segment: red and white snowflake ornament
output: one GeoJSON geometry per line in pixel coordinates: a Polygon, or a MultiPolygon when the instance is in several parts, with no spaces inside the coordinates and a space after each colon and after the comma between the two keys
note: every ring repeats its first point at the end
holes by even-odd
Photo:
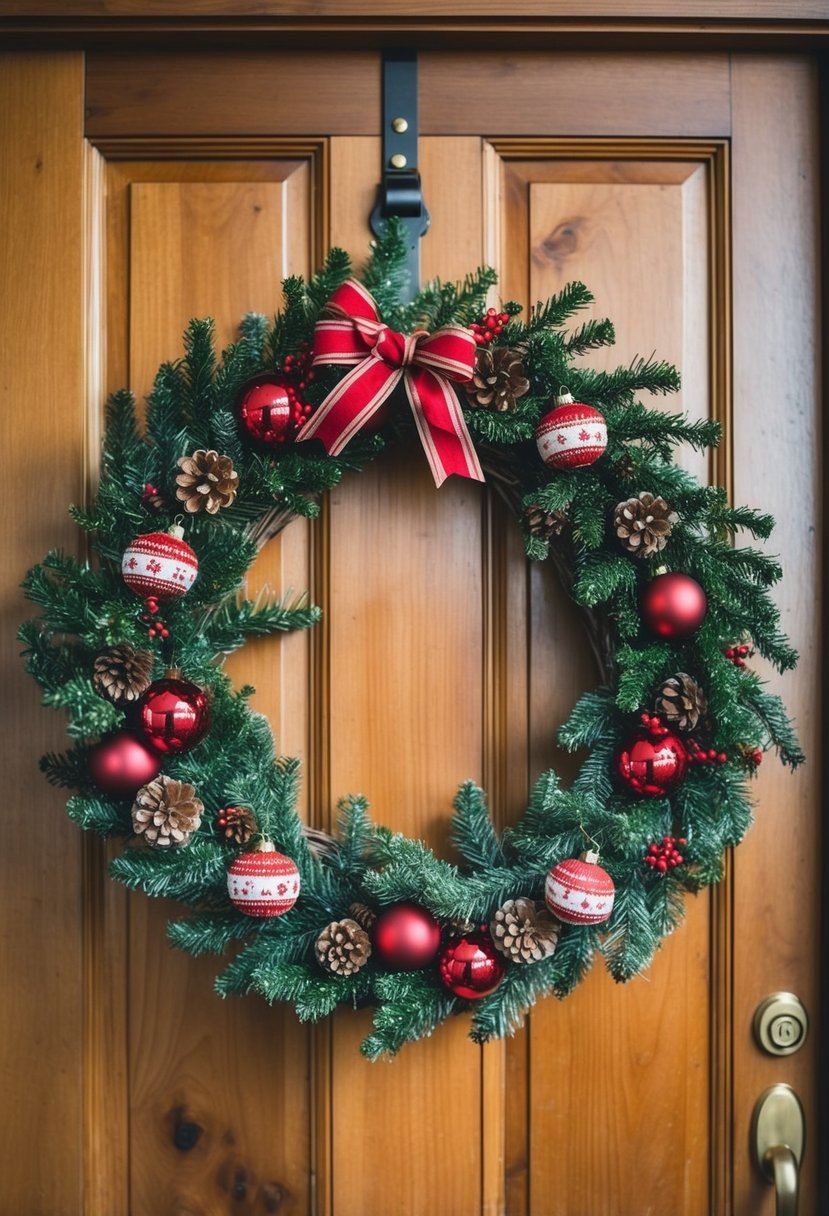
{"type": "Polygon", "coordinates": [[[557,863],[548,874],[545,885],[545,901],[548,908],[559,920],[572,924],[598,924],[608,920],[612,912],[615,896],[615,887],[610,875],[598,864],[599,854],[589,851],[577,858],[570,858],[557,863]]]}
{"type": "Polygon", "coordinates": [[[263,918],[277,917],[289,911],[296,902],[300,891],[300,878],[297,866],[291,858],[278,852],[270,841],[263,841],[256,851],[245,853],[236,858],[229,868],[227,882],[230,899],[236,909],[249,916],[263,918]]]}
{"type": "Polygon", "coordinates": [[[122,557],[122,575],[127,586],[139,596],[147,600],[159,601],[181,597],[192,587],[198,572],[198,560],[194,551],[184,539],[184,531],[180,526],[173,524],[166,533],[154,532],[140,535],[129,544],[122,557]]]}
{"type": "Polygon", "coordinates": [[[567,390],[563,390],[556,398],[556,407],[542,418],[536,429],[535,436],[539,452],[545,464],[555,469],[569,469],[588,466],[595,462],[604,452],[607,446],[607,429],[604,417],[598,410],[587,404],[576,402],[567,390]]]}

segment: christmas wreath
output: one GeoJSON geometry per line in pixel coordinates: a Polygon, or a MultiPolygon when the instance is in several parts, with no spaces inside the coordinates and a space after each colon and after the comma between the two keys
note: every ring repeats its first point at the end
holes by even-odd
{"type": "Polygon", "coordinates": [[[293,1004],[300,1019],[322,1019],[341,1004],[374,1006],[374,1026],[362,1049],[371,1059],[430,1033],[451,1012],[472,1011],[472,1039],[482,1042],[512,1030],[538,996],[569,994],[599,951],[617,981],[639,974],[683,915],[684,896],[720,878],[723,850],[740,842],[751,820],[747,782],[768,749],[793,767],[803,759],[784,708],[748,665],[755,650],[782,671],[796,664],[768,590],[782,575],[775,559],[734,543],[737,531],[768,538],[770,516],[729,504],[723,489],[702,486],[670,459],[675,446],[716,444],[718,425],[644,407],[635,394],[674,392],[679,376],[669,364],[647,359],[605,374],[578,364],[579,355],[614,340],[610,321],[590,319],[568,333],[564,325],[592,296],[576,282],[520,319],[520,306],[486,307],[495,273],[483,268],[459,285],[434,283],[403,304],[404,241],[392,223],[357,281],[345,253],[334,249],[315,278],[286,280],[283,307],[271,324],[257,314],[244,318],[240,339],[216,358],[209,320],[190,323],[182,360],[159,368],[141,429],[128,391],[109,399],[98,497],[72,515],[90,537],[91,563],[53,551],[26,576],[25,591],[42,613],[20,628],[29,670],[44,689],[44,703],[67,713],[71,747],[40,762],[49,782],[72,790],[67,813],[81,828],[126,841],[110,872],[128,887],[179,900],[192,912],[168,927],[171,942],[195,955],[243,942],[215,984],[220,995],[255,992],[293,1004]],[[373,825],[362,796],[343,799],[335,837],[306,829],[295,813],[299,761],[277,757],[269,724],[247,704],[252,688],[233,689],[222,662],[251,636],[312,627],[320,615],[306,600],[246,599],[244,577],[259,549],[296,516],[315,516],[323,492],[412,430],[417,432],[438,485],[450,472],[489,482],[511,504],[531,561],[551,560],[583,614],[600,669],[601,686],[583,695],[558,733],[562,745],[587,754],[569,790],[551,770],[536,783],[523,818],[498,835],[481,789],[466,781],[454,801],[453,837],[461,864],[436,857],[424,843],[373,825]]]}

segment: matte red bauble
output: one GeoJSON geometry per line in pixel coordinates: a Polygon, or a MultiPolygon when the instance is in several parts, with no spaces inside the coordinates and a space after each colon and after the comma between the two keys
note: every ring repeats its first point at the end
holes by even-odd
{"type": "Polygon", "coordinates": [[[656,735],[643,731],[621,749],[616,761],[617,774],[627,791],[637,796],[664,797],[681,783],[686,773],[688,756],[684,746],[678,738],[670,734],[656,735]]]}
{"type": "Polygon", "coordinates": [[[677,572],[659,574],[649,583],[642,596],[641,604],[642,616],[647,627],[658,636],[671,639],[688,637],[700,627],[707,611],[707,599],[704,591],[698,582],[686,574],[677,572]]]}
{"type": "Polygon", "coordinates": [[[132,796],[143,786],[155,778],[160,770],[160,757],[132,734],[125,730],[120,730],[101,740],[89,753],[88,766],[91,777],[97,787],[104,792],[116,796],[132,796]]]}
{"type": "Polygon", "coordinates": [[[542,418],[536,429],[535,436],[539,453],[545,464],[556,469],[567,469],[589,466],[601,456],[607,447],[607,429],[604,416],[592,406],[577,402],[565,391],[556,397],[556,407],[542,418]]]}
{"type": "Polygon", "coordinates": [[[146,599],[166,600],[182,596],[193,586],[198,570],[198,560],[194,551],[183,539],[184,531],[178,525],[174,525],[165,533],[155,532],[141,535],[131,542],[123,554],[122,563],[122,574],[125,584],[138,595],[146,599]]]}
{"type": "Polygon", "coordinates": [[[280,445],[285,443],[295,431],[294,405],[295,391],[285,380],[273,374],[265,374],[248,381],[243,388],[238,407],[239,418],[249,437],[257,442],[269,445],[280,445]]]}
{"type": "Polygon", "coordinates": [[[151,684],[137,703],[135,727],[142,740],[158,752],[165,754],[181,754],[192,750],[205,736],[210,724],[210,710],[207,696],[203,689],[188,681],[170,675],[151,684]]]}
{"type": "Polygon", "coordinates": [[[609,874],[598,864],[599,854],[588,850],[579,858],[570,858],[557,863],[547,875],[545,886],[545,902],[550,911],[561,921],[572,924],[598,924],[607,921],[612,913],[615,897],[615,886],[609,874]]]}
{"type": "Polygon", "coordinates": [[[505,969],[504,963],[488,932],[484,929],[464,935],[449,942],[441,953],[439,964],[439,972],[442,984],[457,997],[468,1000],[480,999],[494,992],[500,983],[505,969]]]}
{"type": "Polygon", "coordinates": [[[234,907],[246,915],[261,918],[270,918],[279,916],[290,910],[296,902],[300,889],[300,876],[297,866],[291,858],[276,851],[272,843],[264,841],[258,850],[242,854],[234,860],[228,870],[227,886],[229,895],[234,907]]]}
{"type": "Polygon", "coordinates": [[[432,962],[440,946],[440,927],[434,917],[424,908],[412,903],[400,903],[389,907],[379,914],[373,929],[373,942],[375,953],[386,969],[400,971],[416,970],[432,962]]]}

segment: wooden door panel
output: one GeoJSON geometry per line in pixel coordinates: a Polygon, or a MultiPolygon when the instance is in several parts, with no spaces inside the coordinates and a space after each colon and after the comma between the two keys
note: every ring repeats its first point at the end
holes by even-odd
{"type": "Polygon", "coordinates": [[[85,405],[83,315],[83,146],[79,98],[83,83],[83,56],[66,52],[44,61],[36,55],[0,55],[0,99],[4,114],[17,116],[0,130],[3,169],[0,179],[3,374],[0,386],[2,443],[15,479],[6,509],[7,534],[1,551],[3,637],[5,831],[2,851],[3,928],[0,951],[5,998],[0,1019],[5,1050],[0,1067],[3,1156],[2,1204],[11,1212],[80,1212],[85,1164],[79,1135],[85,1117],[82,1064],[85,1043],[83,938],[80,929],[84,846],[65,815],[63,791],[50,790],[38,777],[37,762],[44,750],[64,748],[63,722],[41,709],[39,692],[21,668],[15,636],[20,620],[32,614],[18,587],[25,573],[51,547],[77,552],[77,533],[67,516],[67,503],[81,500],[84,488],[85,405]],[[48,1168],[35,1146],[49,1145],[48,1168]]]}
{"type": "MultiPolygon", "coordinates": [[[[375,818],[396,830],[423,837],[446,854],[448,811],[458,784],[468,777],[481,781],[484,758],[483,681],[485,577],[481,557],[486,537],[481,488],[454,478],[436,493],[418,446],[395,452],[331,493],[327,507],[329,703],[331,801],[350,791],[368,794],[375,818]]],[[[329,1079],[332,1211],[344,1216],[421,1211],[479,1212],[481,1208],[481,1053],[466,1038],[463,1022],[440,1029],[425,1055],[403,1052],[392,1066],[367,1067],[357,1050],[370,1026],[368,1015],[341,1011],[334,1020],[329,1079]]],[[[454,171],[463,194],[437,193],[432,231],[423,246],[423,275],[462,274],[481,259],[481,164],[479,139],[423,140],[422,161],[437,181],[454,171]]],[[[378,140],[332,140],[333,240],[351,250],[359,264],[371,239],[366,219],[372,206],[379,151],[378,140]]]]}
{"type": "MultiPolygon", "coordinates": [[[[645,979],[616,990],[599,964],[582,989],[562,1004],[547,1002],[530,1016],[530,1046],[529,1211],[567,1216],[607,1211],[608,1196],[634,1194],[644,1209],[706,1213],[708,1206],[709,913],[707,897],[694,902],[682,933],[669,941],[645,979]],[[550,1195],[548,1159],[542,1145],[568,1143],[568,1169],[558,1174],[554,1200],[550,1195]],[[653,1124],[640,1118],[641,1109],[663,1105],[672,1112],[671,1120],[653,1124]],[[676,1169],[676,1135],[686,1145],[686,1168],[676,1169]],[[679,1056],[681,1070],[669,1063],[679,1056]]],[[[709,343],[712,312],[709,266],[715,263],[710,237],[707,158],[669,160],[670,150],[653,143],[649,161],[634,146],[536,145],[532,161],[519,144],[496,140],[489,171],[499,177],[501,273],[508,295],[531,301],[548,297],[575,278],[588,284],[597,301],[584,315],[611,315],[617,327],[617,346],[587,356],[593,366],[615,366],[652,351],[692,370],[681,405],[695,416],[708,416],[712,382],[709,343]]],[[[555,732],[584,688],[594,685],[597,677],[574,610],[548,570],[543,567],[531,571],[530,777],[553,764],[572,772],[572,759],[556,753],[555,732]]],[[[706,476],[706,458],[691,458],[697,475],[706,476]]]]}
{"type": "MultiPolygon", "coordinates": [[[[344,1011],[315,1032],[255,999],[221,1002],[211,993],[216,964],[167,950],[163,920],[180,910],[124,894],[105,880],[101,851],[88,841],[81,851],[47,790],[36,827],[21,807],[12,853],[31,882],[33,840],[41,858],[60,842],[60,924],[27,908],[25,935],[59,952],[60,967],[38,975],[38,1000],[20,1002],[28,1024],[6,1023],[37,1062],[11,1092],[24,1095],[54,1075],[54,1168],[25,1171],[32,1121],[22,1116],[5,1140],[19,1167],[6,1188],[17,1210],[38,1213],[88,1210],[108,1213],[265,1211],[363,1216],[421,1211],[539,1216],[639,1216],[644,1210],[688,1216],[766,1216],[774,1203],[747,1160],[747,1127],[755,1097],[771,1081],[791,1080],[814,1118],[815,1035],[791,1061],[763,1058],[749,1037],[755,1004],[771,989],[792,988],[815,1010],[818,962],[819,811],[817,762],[793,778],[768,763],[761,776],[759,819],[719,894],[698,898],[646,977],[617,989],[600,966],[566,1003],[544,1002],[513,1040],[475,1049],[462,1016],[388,1066],[369,1066],[356,1051],[369,1011],[344,1011]],[[62,1032],[45,1058],[43,1010],[56,1009],[62,1032]],[[76,1136],[81,1056],[85,1111],[83,1174],[76,1136]]],[[[808,60],[716,56],[504,54],[421,55],[421,169],[433,226],[422,243],[423,276],[458,277],[483,260],[499,265],[505,295],[531,303],[575,276],[586,280],[620,335],[610,361],[652,352],[681,364],[684,408],[727,424],[713,476],[779,516],[773,547],[785,556],[784,624],[807,657],[799,676],[775,682],[797,714],[809,758],[818,755],[817,497],[816,85],[808,60]]],[[[94,466],[99,384],[145,392],[160,361],[179,355],[181,328],[192,315],[214,315],[221,344],[231,339],[243,310],[273,311],[282,275],[311,270],[328,242],[364,258],[379,166],[379,59],[376,53],[90,54],[86,168],[77,121],[82,80],[76,59],[9,79],[15,190],[5,200],[15,227],[52,254],[42,290],[21,277],[9,332],[30,335],[42,310],[62,337],[60,364],[94,395],[86,422],[94,466]],[[28,213],[29,153],[44,148],[45,166],[28,213]],[[79,227],[87,189],[87,281],[79,227]],[[60,251],[52,246],[52,214],[62,217],[60,251]],[[88,335],[81,335],[82,297],[88,301],[88,335]]],[[[283,751],[304,759],[303,813],[325,827],[343,793],[367,793],[377,819],[446,850],[447,807],[460,779],[481,780],[500,824],[521,813],[530,780],[551,763],[572,775],[575,761],[555,749],[555,729],[596,674],[573,607],[543,567],[526,568],[516,527],[495,494],[452,481],[436,494],[417,447],[395,452],[333,493],[313,530],[297,522],[259,558],[249,588],[310,590],[326,615],[315,635],[252,643],[228,665],[237,683],[253,682],[283,751]]],[[[81,414],[61,451],[36,452],[14,409],[37,389],[29,346],[4,416],[19,469],[49,457],[49,493],[29,498],[7,586],[56,539],[66,500],[80,497],[81,414]]],[[[29,693],[26,768],[57,736],[29,693]]],[[[815,1214],[815,1154],[806,1152],[803,1211],[815,1214]]],[[[31,988],[31,955],[9,951],[11,976],[31,988]]]]}
{"type": "MultiPolygon", "coordinates": [[[[220,1002],[211,991],[216,959],[189,960],[165,947],[165,921],[181,911],[169,902],[130,898],[128,965],[131,1211],[181,1212],[198,1196],[208,1211],[223,1211],[227,1202],[244,1200],[257,1211],[277,1210],[271,1204],[290,1201],[300,1210],[308,1204],[310,1163],[309,1034],[287,1010],[271,1010],[260,1000],[220,1002]]],[[[127,350],[113,343],[112,362],[126,358],[127,382],[142,399],[161,361],[181,357],[181,333],[191,317],[212,315],[219,347],[234,339],[245,310],[274,311],[279,283],[287,273],[308,273],[315,220],[309,161],[285,159],[247,165],[222,162],[112,162],[110,175],[109,246],[112,267],[126,270],[126,278],[108,284],[108,298],[117,302],[110,331],[117,338],[128,317],[127,350]]],[[[309,641],[299,634],[266,647],[256,643],[227,662],[235,682],[256,684],[255,706],[271,719],[279,746],[307,751],[308,721],[309,641]]],[[[268,546],[251,571],[248,594],[310,586],[308,531],[302,524],[268,546]]]]}
{"type": "MultiPolygon", "coordinates": [[[[802,656],[796,675],[781,676],[761,666],[769,684],[783,696],[794,717],[807,759],[794,776],[773,763],[764,765],[758,781],[757,820],[734,859],[733,965],[734,1101],[734,1203],[737,1213],[774,1212],[773,1201],[744,1154],[754,1102],[767,1086],[782,1081],[793,1085],[806,1106],[808,1127],[817,1126],[821,954],[820,895],[822,882],[821,737],[821,560],[825,550],[821,502],[820,299],[818,248],[820,158],[815,65],[807,59],[739,58],[734,65],[734,373],[735,391],[734,480],[737,501],[759,500],[778,520],[767,550],[781,556],[786,578],[775,591],[784,627],[802,656]],[[809,1040],[797,1054],[780,1061],[757,1050],[750,1033],[754,1009],[767,994],[783,989],[799,994],[813,1018],[809,1040]]],[[[803,1161],[802,1193],[806,1212],[823,1211],[818,1197],[819,1139],[816,1135],[803,1161]]]]}

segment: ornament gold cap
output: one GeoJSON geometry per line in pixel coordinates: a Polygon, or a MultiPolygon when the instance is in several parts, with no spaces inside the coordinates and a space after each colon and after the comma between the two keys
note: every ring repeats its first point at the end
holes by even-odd
{"type": "Polygon", "coordinates": [[[654,577],[658,577],[665,574],[669,573],[668,567],[663,564],[656,568],[654,572],[654,577]]]}
{"type": "Polygon", "coordinates": [[[177,523],[172,523],[168,529],[168,534],[176,539],[180,540],[184,538],[184,529],[177,523]]]}
{"type": "Polygon", "coordinates": [[[560,386],[559,390],[555,398],[555,402],[557,406],[565,404],[569,404],[574,402],[574,399],[567,386],[560,386]]]}
{"type": "Polygon", "coordinates": [[[262,839],[257,846],[255,851],[261,853],[276,853],[276,848],[272,841],[268,839],[262,839]]]}
{"type": "Polygon", "coordinates": [[[588,864],[597,864],[600,859],[600,855],[597,851],[591,850],[587,850],[580,855],[580,859],[588,864]]]}

